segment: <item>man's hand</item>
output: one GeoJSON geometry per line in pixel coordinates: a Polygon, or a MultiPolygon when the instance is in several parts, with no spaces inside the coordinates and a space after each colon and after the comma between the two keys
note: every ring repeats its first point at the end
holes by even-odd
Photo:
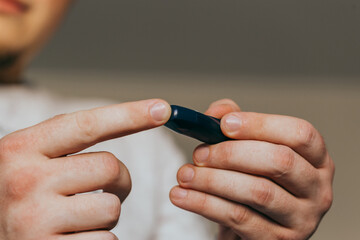
{"type": "Polygon", "coordinates": [[[113,155],[107,152],[89,153],[72,155],[102,141],[130,134],[162,125],[169,119],[171,110],[169,105],[165,101],[155,99],[143,101],[127,103],[68,114],[60,115],[30,128],[16,132],[6,136],[0,140],[0,240],[75,240],[117,239],[115,235],[109,232],[116,224],[120,215],[121,204],[130,192],[131,186],[130,176],[125,166],[113,155]],[[104,192],[76,195],[78,193],[94,191],[102,188],[104,192]]]}
{"type": "Polygon", "coordinates": [[[332,201],[332,183],[334,172],[334,165],[326,149],[323,139],[310,123],[292,117],[243,112],[231,100],[221,100],[211,105],[206,114],[221,118],[221,126],[223,133],[234,140],[212,145],[200,145],[194,152],[194,165],[185,165],[178,171],[178,181],[180,186],[173,188],[170,194],[171,201],[181,208],[194,212],[219,223],[222,227],[220,232],[219,239],[307,239],[314,233],[322,217],[330,208],[332,201]]]}

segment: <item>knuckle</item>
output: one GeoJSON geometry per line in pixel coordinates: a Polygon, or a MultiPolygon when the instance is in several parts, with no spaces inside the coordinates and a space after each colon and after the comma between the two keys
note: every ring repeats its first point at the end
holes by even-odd
{"type": "Polygon", "coordinates": [[[279,146],[276,151],[273,157],[273,161],[274,171],[273,175],[277,178],[280,178],[286,175],[292,171],[295,165],[295,154],[289,147],[283,146],[279,146]]]}
{"type": "Polygon", "coordinates": [[[335,171],[336,169],[335,164],[331,157],[329,156],[328,155],[328,160],[329,170],[331,182],[333,179],[333,175],[334,177],[335,171]]]}
{"type": "Polygon", "coordinates": [[[89,111],[80,111],[75,113],[74,112],[77,126],[81,133],[84,138],[91,140],[95,140],[96,138],[97,120],[96,116],[93,112],[89,111]]]}
{"type": "Polygon", "coordinates": [[[39,171],[40,169],[34,166],[27,166],[29,167],[17,169],[13,171],[12,170],[8,176],[6,183],[6,192],[8,197],[13,200],[20,200],[27,197],[33,190],[34,190],[38,183],[41,179],[42,175],[41,171],[39,171]]]}
{"type": "Polygon", "coordinates": [[[121,211],[121,204],[120,199],[116,196],[111,194],[111,196],[110,194],[107,200],[106,211],[106,212],[109,219],[107,224],[110,229],[111,227],[111,229],[115,227],[119,219],[121,211]]]}
{"type": "Polygon", "coordinates": [[[244,207],[236,206],[235,205],[231,211],[230,211],[228,219],[229,219],[229,223],[230,227],[235,228],[238,226],[243,224],[249,221],[250,217],[250,213],[248,208],[244,207]]]}
{"type": "Polygon", "coordinates": [[[6,136],[0,140],[0,157],[6,159],[10,156],[11,156],[22,151],[22,149],[26,146],[27,140],[27,139],[26,135],[23,135],[19,136],[16,134],[11,134],[6,136]]]}
{"type": "Polygon", "coordinates": [[[102,154],[101,152],[101,161],[103,165],[105,172],[109,182],[113,182],[117,180],[119,177],[122,171],[120,161],[111,153],[107,152],[103,152],[102,154]]]}
{"type": "Polygon", "coordinates": [[[294,237],[290,239],[293,239],[299,240],[302,239],[311,239],[309,238],[313,235],[317,228],[320,220],[319,218],[318,218],[311,217],[305,220],[304,221],[304,225],[296,230],[293,231],[291,236],[294,237]]]}
{"type": "MultiPolygon", "coordinates": [[[[321,154],[321,156],[325,156],[327,152],[326,145],[325,141],[322,135],[321,136],[319,132],[318,135],[320,136],[318,141],[317,142],[317,146],[318,152],[322,153],[321,154]]],[[[316,132],[318,131],[316,130],[315,130],[316,132]]]]}
{"type": "Polygon", "coordinates": [[[8,214],[6,218],[6,226],[7,232],[12,233],[17,233],[18,235],[29,234],[29,230],[33,228],[34,224],[38,223],[39,221],[38,211],[36,207],[37,206],[30,206],[24,209],[23,211],[23,208],[20,212],[19,209],[15,209],[15,206],[12,210],[7,213],[8,214]]]}
{"type": "Polygon", "coordinates": [[[254,182],[250,190],[252,195],[251,205],[252,204],[256,206],[262,207],[270,205],[274,198],[274,190],[273,186],[268,182],[263,180],[259,180],[254,182]]]}
{"type": "MultiPolygon", "coordinates": [[[[307,228],[302,234],[306,234],[305,238],[307,239],[311,239],[310,238],[315,232],[318,227],[319,223],[320,223],[320,219],[315,220],[311,221],[310,222],[307,227],[307,228]]],[[[301,234],[302,233],[299,233],[295,236],[299,237],[297,239],[305,239],[304,238],[304,236],[299,234],[301,234]],[[301,238],[300,237],[300,236],[303,237],[301,238]]]]}
{"type": "Polygon", "coordinates": [[[297,137],[297,145],[300,147],[310,147],[313,143],[315,139],[317,131],[316,130],[312,124],[307,121],[303,120],[301,120],[298,122],[297,137]]]}
{"type": "Polygon", "coordinates": [[[62,114],[58,114],[54,116],[50,119],[49,120],[61,121],[68,115],[64,113],[62,114]]]}
{"type": "Polygon", "coordinates": [[[303,239],[309,239],[311,235],[315,232],[322,217],[317,214],[319,210],[314,211],[313,206],[309,205],[298,208],[298,212],[299,212],[296,224],[290,229],[289,228],[287,232],[284,233],[288,233],[284,236],[284,239],[294,239],[298,240],[303,239]]]}
{"type": "Polygon", "coordinates": [[[52,125],[58,125],[60,123],[64,122],[64,121],[69,115],[70,114],[66,114],[62,113],[64,114],[59,114],[55,115],[50,118],[46,120],[42,123],[40,124],[44,124],[48,126],[48,127],[52,127],[52,125]]]}
{"type": "Polygon", "coordinates": [[[321,135],[315,128],[312,124],[304,120],[300,120],[298,121],[297,132],[297,136],[295,140],[295,147],[299,148],[310,149],[315,152],[311,154],[314,159],[312,162],[313,165],[318,166],[319,166],[323,164],[325,159],[326,159],[327,152],[326,145],[324,139],[321,135]]]}
{"type": "Polygon", "coordinates": [[[1,159],[6,158],[10,155],[10,152],[13,152],[14,145],[15,141],[14,140],[9,137],[11,136],[6,136],[0,140],[0,155],[1,159]]]}
{"type": "Polygon", "coordinates": [[[46,123],[53,122],[57,123],[59,122],[63,122],[65,118],[66,118],[70,115],[68,114],[64,114],[64,113],[62,114],[58,114],[45,121],[46,123]]]}
{"type": "Polygon", "coordinates": [[[326,193],[324,193],[322,198],[321,205],[323,209],[324,212],[326,212],[331,208],[333,201],[333,192],[331,188],[328,188],[330,189],[324,192],[326,193]]]}

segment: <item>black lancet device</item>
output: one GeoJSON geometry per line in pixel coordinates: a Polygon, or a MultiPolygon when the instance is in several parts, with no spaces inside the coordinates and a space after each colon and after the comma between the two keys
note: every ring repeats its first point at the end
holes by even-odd
{"type": "Polygon", "coordinates": [[[220,119],[208,116],[193,110],[183,107],[175,105],[171,105],[172,112],[171,116],[169,120],[165,125],[167,127],[176,132],[196,139],[202,142],[209,144],[214,144],[222,142],[230,139],[223,134],[220,127],[220,119]]]}

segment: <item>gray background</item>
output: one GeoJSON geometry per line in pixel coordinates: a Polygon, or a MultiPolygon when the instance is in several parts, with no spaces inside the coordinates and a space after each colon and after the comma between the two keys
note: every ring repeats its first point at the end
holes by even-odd
{"type": "MultiPolygon", "coordinates": [[[[312,239],[357,239],[360,234],[360,173],[360,147],[360,108],[360,51],[359,42],[360,4],[358,0],[296,1],[218,0],[181,1],[139,0],[105,1],[85,0],[77,3],[53,40],[31,66],[28,77],[34,83],[48,88],[65,96],[109,98],[119,101],[128,101],[156,97],[164,98],[171,103],[183,105],[204,111],[209,103],[223,97],[232,98],[246,111],[250,111],[291,115],[306,119],[313,123],[325,137],[328,148],[335,161],[337,168],[334,185],[335,193],[334,205],[312,239]]],[[[193,140],[173,134],[190,161],[192,149],[199,143],[193,140]]]]}
{"type": "Polygon", "coordinates": [[[304,0],[300,1],[288,0],[144,0],[87,0],[77,2],[68,17],[56,38],[50,45],[45,53],[35,61],[34,67],[98,69],[135,71],[196,72],[217,73],[266,74],[282,75],[286,74],[309,75],[334,75],[341,76],[356,75],[360,73],[360,2],[356,0],[304,0]]]}

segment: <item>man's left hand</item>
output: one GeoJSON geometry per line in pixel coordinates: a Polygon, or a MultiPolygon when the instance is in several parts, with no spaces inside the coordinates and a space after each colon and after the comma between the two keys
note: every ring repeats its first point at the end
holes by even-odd
{"type": "Polygon", "coordinates": [[[194,164],[188,164],[179,169],[178,176],[179,186],[174,187],[170,194],[171,201],[177,206],[184,209],[201,215],[222,225],[218,239],[307,239],[314,233],[324,214],[329,210],[333,200],[332,183],[334,172],[334,164],[326,149],[323,139],[318,131],[309,122],[293,117],[244,112],[231,100],[225,99],[213,103],[205,114],[221,118],[221,127],[224,134],[234,140],[228,141],[213,145],[201,145],[195,149],[193,157],[194,164]]]}

